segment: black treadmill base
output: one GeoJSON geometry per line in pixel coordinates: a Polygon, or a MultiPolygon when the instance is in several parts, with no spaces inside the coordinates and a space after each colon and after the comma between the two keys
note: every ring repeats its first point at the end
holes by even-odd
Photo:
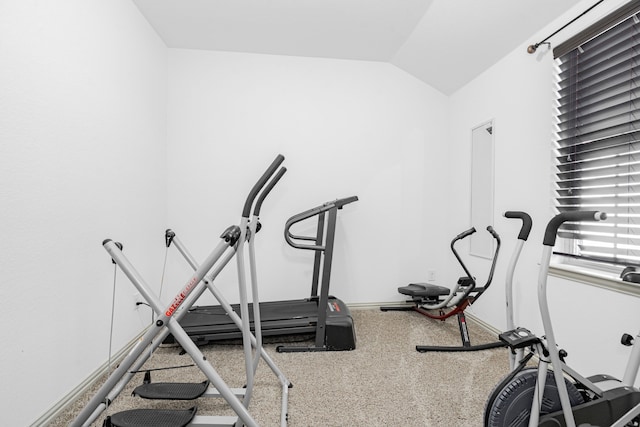
{"type": "MultiPolygon", "coordinates": [[[[291,343],[309,339],[314,340],[317,329],[318,303],[316,299],[304,299],[302,300],[276,301],[260,303],[261,329],[263,337],[269,337],[271,342],[291,343]]],[[[196,345],[205,345],[217,342],[231,340],[238,340],[242,338],[242,333],[220,306],[202,306],[192,308],[179,323],[196,345]]],[[[354,322],[349,309],[342,301],[330,296],[327,306],[327,316],[325,330],[324,345],[317,349],[307,351],[348,351],[356,348],[356,339],[354,322]]],[[[176,344],[174,336],[170,335],[162,343],[166,345],[176,344]]],[[[251,330],[254,330],[252,304],[249,308],[251,330]]],[[[233,310],[240,316],[239,305],[232,305],[233,310]]]]}

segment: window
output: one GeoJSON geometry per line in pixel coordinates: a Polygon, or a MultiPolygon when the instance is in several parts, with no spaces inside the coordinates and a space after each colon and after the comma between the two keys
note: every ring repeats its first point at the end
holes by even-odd
{"type": "Polygon", "coordinates": [[[556,253],[587,259],[622,265],[640,265],[640,21],[636,15],[640,9],[640,0],[631,2],[554,50],[558,68],[557,138],[555,142],[556,174],[555,200],[559,212],[578,209],[605,211],[609,217],[608,222],[566,223],[560,230],[556,253]]]}

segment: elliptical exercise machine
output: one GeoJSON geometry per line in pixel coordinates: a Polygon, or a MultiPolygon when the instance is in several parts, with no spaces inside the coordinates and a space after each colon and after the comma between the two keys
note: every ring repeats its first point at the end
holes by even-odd
{"type": "Polygon", "coordinates": [[[459,278],[453,291],[446,287],[427,283],[413,283],[398,288],[398,292],[411,297],[410,306],[385,306],[379,308],[383,311],[415,311],[427,317],[443,321],[455,315],[457,316],[462,342],[462,347],[416,346],[416,350],[420,352],[437,351],[472,351],[505,346],[501,343],[494,343],[472,346],[470,341],[466,318],[464,311],[467,307],[475,302],[489,287],[492,281],[501,243],[499,236],[492,227],[488,225],[487,230],[492,236],[496,242],[493,258],[487,281],[483,287],[477,287],[475,279],[455,249],[455,244],[477,231],[473,227],[459,234],[451,241],[450,248],[466,275],[459,278]]]}
{"type": "Polygon", "coordinates": [[[517,328],[500,334],[500,339],[514,351],[529,350],[528,354],[505,379],[498,384],[490,395],[485,408],[484,425],[490,427],[515,426],[578,426],[620,427],[639,424],[640,420],[640,390],[634,384],[640,365],[640,334],[634,339],[625,334],[622,342],[633,346],[622,381],[607,375],[596,375],[585,378],[565,364],[566,352],[557,348],[547,300],[547,278],[550,260],[559,228],[564,222],[597,221],[607,219],[604,213],[592,211],[574,211],[557,214],[547,225],[543,242],[544,247],[538,281],[538,299],[546,339],[537,337],[525,328],[517,328]],[[539,359],[538,368],[525,368],[527,362],[535,354],[539,359]],[[548,370],[550,364],[553,371],[548,370]]]}

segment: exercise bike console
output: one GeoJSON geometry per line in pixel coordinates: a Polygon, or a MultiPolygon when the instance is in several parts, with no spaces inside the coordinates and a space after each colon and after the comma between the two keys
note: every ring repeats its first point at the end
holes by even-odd
{"type": "Polygon", "coordinates": [[[512,349],[516,349],[528,347],[535,344],[539,343],[540,339],[530,331],[528,329],[519,327],[515,329],[508,331],[499,334],[499,339],[512,349]]]}

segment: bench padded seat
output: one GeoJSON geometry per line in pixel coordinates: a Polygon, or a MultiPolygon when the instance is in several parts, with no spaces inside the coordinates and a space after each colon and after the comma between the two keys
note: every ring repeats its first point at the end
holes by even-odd
{"type": "Polygon", "coordinates": [[[413,283],[406,286],[399,287],[398,290],[399,293],[413,297],[432,297],[444,296],[449,295],[450,289],[446,287],[441,286],[427,283],[413,283]]]}

